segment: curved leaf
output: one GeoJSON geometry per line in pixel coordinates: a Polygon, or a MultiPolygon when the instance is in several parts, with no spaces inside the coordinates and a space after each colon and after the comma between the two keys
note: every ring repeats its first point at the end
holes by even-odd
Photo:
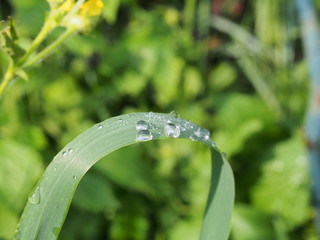
{"type": "Polygon", "coordinates": [[[203,225],[201,233],[201,240],[215,239],[219,240],[228,239],[230,228],[230,223],[234,200],[234,181],[232,171],[228,163],[222,154],[211,140],[208,131],[188,121],[178,118],[173,114],[147,113],[132,113],[108,119],[94,126],[81,134],[71,142],[60,152],[56,155],[51,163],[47,168],[42,178],[31,195],[22,216],[17,230],[16,239],[44,239],[48,240],[57,238],[65,218],[77,185],[83,176],[89,169],[94,164],[105,155],[120,148],[137,142],[171,137],[176,138],[189,138],[194,141],[203,142],[211,147],[212,163],[212,177],[209,196],[205,212],[203,225]]]}

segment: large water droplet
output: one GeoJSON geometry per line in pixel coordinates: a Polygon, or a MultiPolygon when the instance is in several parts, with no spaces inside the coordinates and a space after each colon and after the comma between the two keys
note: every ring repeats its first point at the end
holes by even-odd
{"type": "Polygon", "coordinates": [[[150,127],[149,126],[147,122],[143,120],[141,120],[137,122],[136,127],[137,130],[146,130],[150,127]]]}
{"type": "Polygon", "coordinates": [[[39,185],[32,194],[28,197],[28,201],[32,204],[39,204],[41,199],[40,192],[40,190],[39,185]]]}
{"type": "Polygon", "coordinates": [[[169,123],[165,125],[164,130],[165,134],[167,137],[178,138],[180,135],[180,130],[179,126],[176,125],[172,123],[169,123]]]}
{"type": "Polygon", "coordinates": [[[63,155],[64,157],[67,155],[67,151],[63,151],[62,153],[62,157],[63,155]]]}
{"type": "Polygon", "coordinates": [[[194,135],[198,137],[199,139],[207,141],[205,140],[208,140],[210,137],[210,133],[207,129],[203,128],[199,128],[198,130],[194,132],[194,135]]]}
{"type": "Polygon", "coordinates": [[[103,125],[102,124],[98,124],[98,127],[96,128],[101,129],[103,128],[103,125]]]}
{"type": "Polygon", "coordinates": [[[76,180],[77,178],[77,176],[73,176],[73,179],[76,180]]]}
{"type": "Polygon", "coordinates": [[[71,147],[68,151],[68,154],[72,154],[74,151],[73,147],[72,149],[71,147]]]}
{"type": "Polygon", "coordinates": [[[178,112],[174,111],[172,111],[169,113],[172,117],[176,118],[180,117],[179,116],[178,112]]]}
{"type": "Polygon", "coordinates": [[[141,130],[137,133],[136,137],[136,141],[140,142],[143,141],[147,141],[152,140],[153,137],[150,131],[148,130],[141,130]]]}

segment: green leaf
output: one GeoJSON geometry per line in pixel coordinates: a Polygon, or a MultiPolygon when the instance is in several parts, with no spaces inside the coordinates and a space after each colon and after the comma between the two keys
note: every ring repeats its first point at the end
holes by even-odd
{"type": "Polygon", "coordinates": [[[29,193],[42,173],[42,165],[40,157],[33,149],[28,146],[9,139],[1,139],[0,142],[0,227],[0,238],[4,237],[8,238],[13,236],[16,224],[18,221],[18,217],[27,199],[29,193]]]}
{"type": "Polygon", "coordinates": [[[265,240],[276,239],[276,237],[270,219],[268,219],[267,215],[260,211],[254,208],[241,204],[236,204],[235,207],[232,219],[232,236],[234,240],[265,240]]]}
{"type": "Polygon", "coordinates": [[[106,210],[107,211],[115,211],[119,207],[119,203],[116,197],[113,192],[111,184],[104,178],[100,176],[92,174],[87,174],[82,180],[79,185],[76,192],[73,200],[73,204],[81,209],[93,212],[97,212],[106,210]]]}
{"type": "Polygon", "coordinates": [[[18,36],[15,29],[15,25],[13,19],[11,18],[9,18],[9,23],[7,27],[3,28],[0,32],[0,40],[1,46],[6,53],[13,59],[16,60],[22,56],[25,52],[25,50],[23,49],[17,44],[18,36]]]}
{"type": "Polygon", "coordinates": [[[279,216],[284,218],[289,228],[296,226],[304,222],[308,218],[309,210],[309,202],[310,198],[309,194],[310,188],[308,180],[308,168],[307,159],[305,155],[305,150],[302,142],[299,136],[296,136],[291,139],[276,146],[273,151],[274,156],[263,165],[262,170],[263,175],[252,191],[252,199],[256,208],[261,210],[266,213],[279,216]]]}
{"type": "Polygon", "coordinates": [[[146,194],[150,196],[155,196],[162,192],[155,178],[151,175],[152,169],[145,164],[141,154],[137,151],[131,147],[128,147],[112,153],[104,158],[95,165],[95,169],[105,175],[114,182],[129,189],[135,190],[146,194]],[[132,179],[136,179],[133,182],[132,179]]]}
{"type": "Polygon", "coordinates": [[[166,138],[167,136],[191,139],[204,143],[211,147],[212,159],[212,177],[210,190],[201,233],[201,240],[220,239],[218,240],[228,239],[230,228],[230,223],[234,199],[234,181],[232,171],[227,161],[216,147],[209,137],[208,131],[188,121],[176,117],[169,114],[149,113],[133,113],[111,118],[94,126],[83,133],[71,142],[56,156],[48,167],[42,179],[36,187],[28,202],[21,218],[16,237],[18,239],[44,239],[48,240],[57,238],[60,231],[76,188],[81,179],[91,166],[104,156],[117,149],[141,141],[166,138]],[[145,121],[140,124],[137,124],[140,120],[145,121]]]}
{"type": "Polygon", "coordinates": [[[16,226],[18,222],[18,215],[8,207],[3,204],[0,204],[0,227],[1,225],[0,232],[0,239],[6,238],[4,239],[9,239],[12,237],[15,230],[16,226]]]}
{"type": "Polygon", "coordinates": [[[251,96],[246,94],[232,94],[226,98],[226,99],[219,107],[218,113],[215,120],[219,129],[222,129],[215,134],[215,140],[230,154],[234,154],[241,150],[249,137],[263,130],[265,126],[270,125],[273,121],[273,115],[271,111],[265,106],[261,100],[256,97],[251,96]]]}
{"type": "Polygon", "coordinates": [[[120,0],[103,0],[104,5],[103,12],[103,16],[106,21],[112,24],[113,23],[115,22],[117,15],[118,10],[120,6],[120,0]]]}
{"type": "Polygon", "coordinates": [[[21,211],[24,205],[27,198],[29,192],[32,188],[38,179],[43,170],[40,156],[30,147],[19,143],[9,139],[0,140],[0,199],[4,204],[8,206],[17,213],[21,211]]]}
{"type": "Polygon", "coordinates": [[[230,64],[226,63],[222,63],[210,71],[209,76],[209,83],[211,88],[216,91],[220,91],[231,85],[236,79],[236,72],[235,70],[230,64]]]}

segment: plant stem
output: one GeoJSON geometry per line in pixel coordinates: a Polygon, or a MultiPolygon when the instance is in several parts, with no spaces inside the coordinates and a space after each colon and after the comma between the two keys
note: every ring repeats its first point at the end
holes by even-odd
{"type": "Polygon", "coordinates": [[[30,47],[24,55],[19,61],[20,64],[24,64],[26,62],[29,57],[43,41],[47,35],[55,26],[49,18],[45,23],[38,35],[37,35],[35,39],[32,43],[30,47]]]}
{"type": "Polygon", "coordinates": [[[74,6],[71,10],[64,18],[62,22],[67,22],[69,18],[70,19],[73,16],[75,15],[82,5],[83,4],[85,0],[78,0],[74,6]]]}
{"type": "Polygon", "coordinates": [[[74,28],[68,28],[62,35],[43,50],[35,56],[23,64],[23,68],[26,68],[41,60],[42,59],[53,52],[60,44],[74,33],[76,32],[76,29],[74,28]]]}
{"type": "Polygon", "coordinates": [[[9,64],[5,74],[2,81],[0,85],[0,96],[2,96],[2,95],[10,82],[12,79],[14,75],[15,66],[14,65],[13,60],[10,59],[9,62],[9,64]]]}

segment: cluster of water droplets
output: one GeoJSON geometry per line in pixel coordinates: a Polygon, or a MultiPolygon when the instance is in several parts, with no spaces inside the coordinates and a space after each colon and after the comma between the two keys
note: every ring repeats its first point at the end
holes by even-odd
{"type": "Polygon", "coordinates": [[[74,149],[73,148],[69,148],[68,150],[62,152],[62,156],[65,157],[72,154],[74,151],[74,149]]]}
{"type": "Polygon", "coordinates": [[[149,125],[146,121],[142,120],[139,120],[136,124],[136,130],[138,130],[138,132],[136,136],[136,141],[140,142],[152,140],[153,136],[149,129],[150,126],[149,125]]]}
{"type": "MultiPolygon", "coordinates": [[[[211,142],[212,147],[216,147],[215,143],[211,141],[210,136],[210,132],[204,128],[198,127],[190,122],[182,122],[178,124],[175,120],[168,120],[168,119],[150,112],[145,116],[152,122],[166,122],[164,126],[160,128],[151,124],[144,120],[139,120],[136,124],[136,130],[138,131],[136,137],[136,141],[140,142],[152,140],[156,131],[159,135],[163,134],[167,137],[173,138],[177,138],[181,136],[182,132],[185,132],[193,142],[194,141],[211,142]],[[187,130],[190,134],[186,133],[187,130]]],[[[179,117],[178,112],[172,111],[169,115],[175,119],[179,117]]]]}

